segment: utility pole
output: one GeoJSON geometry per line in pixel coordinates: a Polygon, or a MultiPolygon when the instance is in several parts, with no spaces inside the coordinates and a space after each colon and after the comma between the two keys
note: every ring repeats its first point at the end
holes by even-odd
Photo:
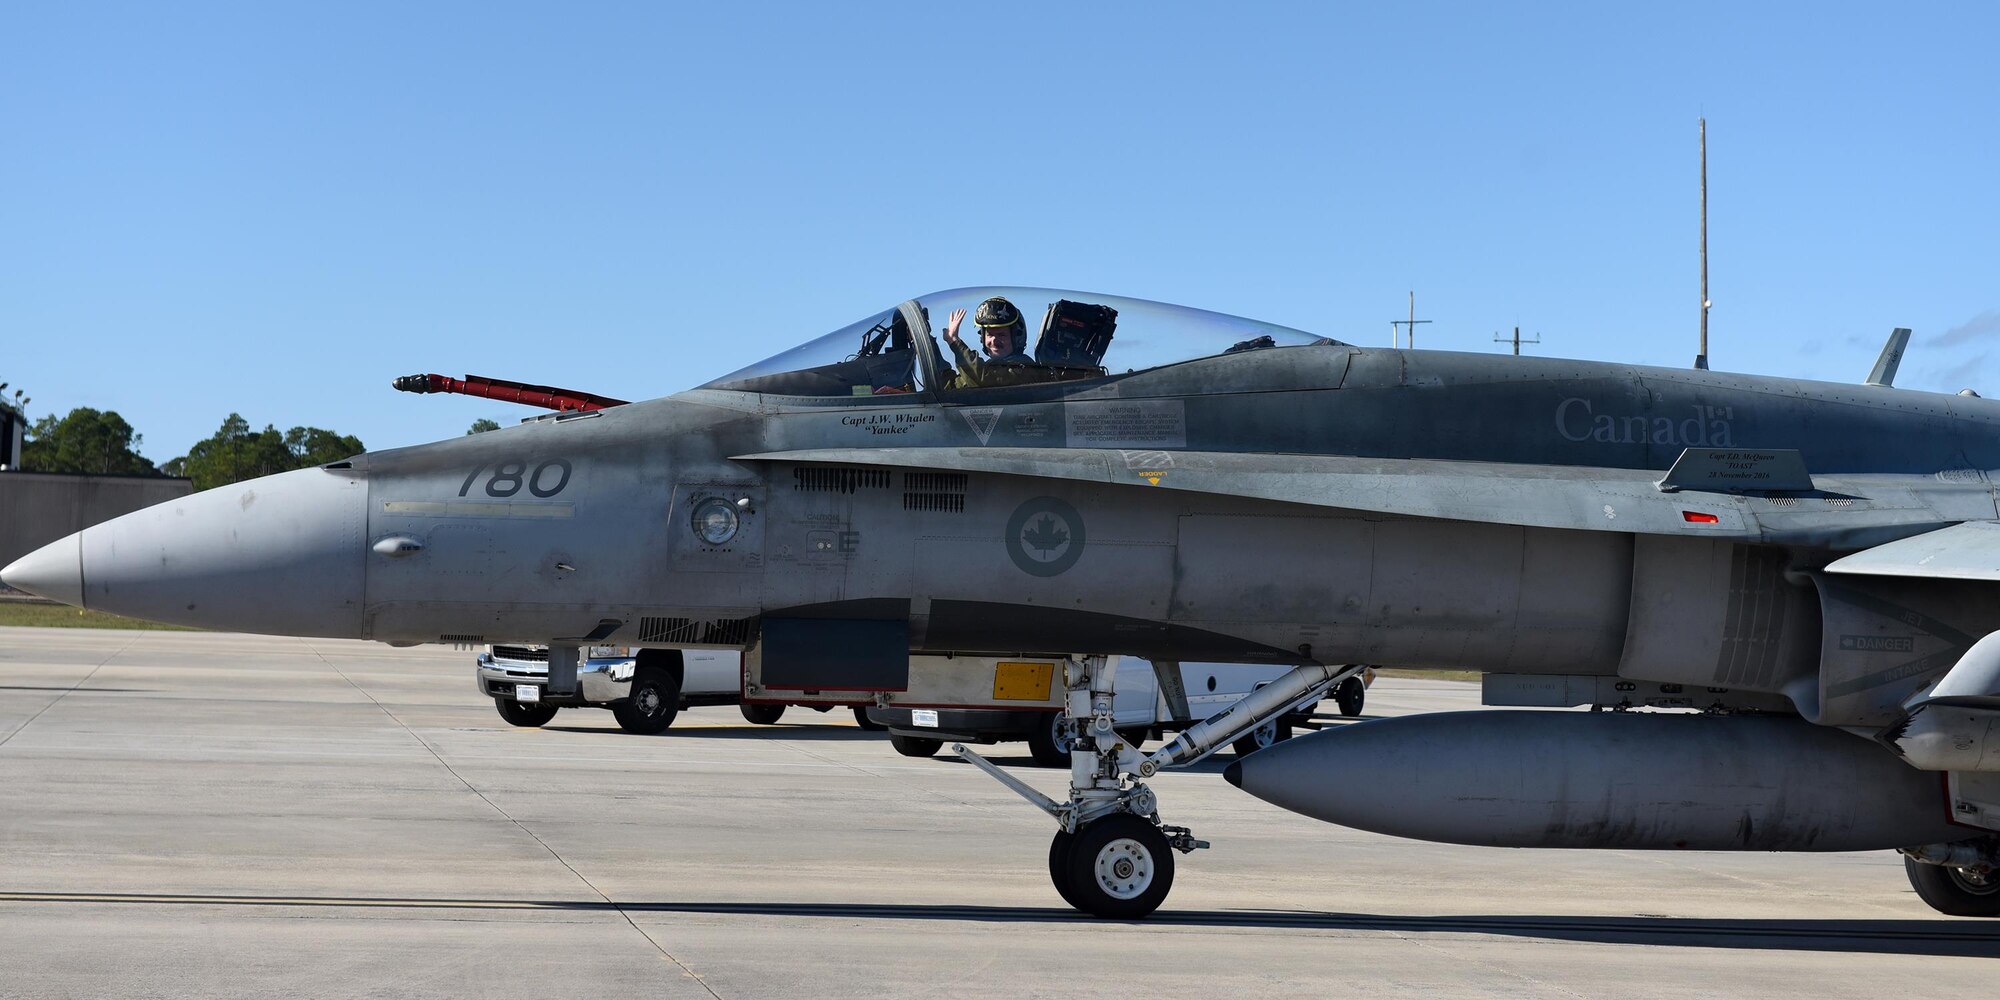
{"type": "MultiPolygon", "coordinates": [[[[1513,355],[1518,357],[1520,353],[1520,347],[1522,343],[1540,344],[1539,334],[1534,339],[1524,341],[1520,334],[1520,330],[1517,324],[1513,329],[1511,340],[1513,349],[1513,355]]],[[[1493,337],[1494,342],[1508,342],[1510,338],[1497,333],[1493,337]]]]}
{"type": "Polygon", "coordinates": [[[1414,326],[1420,324],[1429,324],[1431,320],[1419,320],[1415,319],[1414,298],[1413,289],[1410,293],[1410,311],[1408,320],[1392,321],[1392,346],[1401,347],[1400,342],[1397,337],[1399,327],[1408,326],[1409,348],[1414,349],[1414,326]]]}
{"type": "Polygon", "coordinates": [[[1707,217],[1705,116],[1699,118],[1700,158],[1700,348],[1693,367],[1703,371],[1709,369],[1708,330],[1708,314],[1711,304],[1708,291],[1708,266],[1706,241],[1707,217]]]}

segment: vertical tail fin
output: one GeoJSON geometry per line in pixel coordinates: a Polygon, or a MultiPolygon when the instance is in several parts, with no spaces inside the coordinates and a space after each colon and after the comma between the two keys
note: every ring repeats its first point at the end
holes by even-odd
{"type": "Polygon", "coordinates": [[[1905,328],[1895,328],[1890,335],[1874,367],[1865,384],[1888,387],[1892,386],[1912,330],[1905,328]]]}

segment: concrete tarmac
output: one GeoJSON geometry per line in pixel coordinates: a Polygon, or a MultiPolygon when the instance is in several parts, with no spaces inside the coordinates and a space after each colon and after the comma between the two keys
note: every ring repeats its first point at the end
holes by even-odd
{"type": "MultiPolygon", "coordinates": [[[[1047,880],[1048,820],[950,752],[929,760],[905,759],[846,715],[792,709],[776,727],[749,726],[733,708],[694,709],[657,738],[622,734],[607,711],[565,710],[544,730],[511,729],[473,689],[471,652],[217,634],[0,628],[0,997],[978,997],[1359,995],[1373,997],[1993,997],[2000,973],[2000,922],[1942,918],[1914,897],[1893,854],[1808,855],[1509,851],[1408,842],[1321,824],[1260,803],[1224,783],[1219,759],[1155,779],[1165,818],[1216,844],[1183,860],[1165,909],[1141,923],[1095,922],[1062,904],[1047,880]]],[[[1477,706],[1472,684],[1384,679],[1369,693],[1369,716],[1477,706]]],[[[992,754],[1045,792],[1059,794],[1065,775],[1031,767],[1022,744],[992,754]]]]}

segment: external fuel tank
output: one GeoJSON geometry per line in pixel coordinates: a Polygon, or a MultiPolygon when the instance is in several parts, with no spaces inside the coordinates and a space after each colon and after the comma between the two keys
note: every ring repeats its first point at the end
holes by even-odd
{"type": "Polygon", "coordinates": [[[1287,741],[1232,764],[1225,774],[1232,783],[1263,800],[1332,823],[1395,836],[1482,846],[1578,848],[1807,851],[1875,850],[1958,840],[1977,832],[1950,822],[1941,775],[1914,769],[1867,739],[1786,716],[1728,716],[1639,712],[1617,713],[1489,711],[1432,714],[1354,724],[1287,741]]]}

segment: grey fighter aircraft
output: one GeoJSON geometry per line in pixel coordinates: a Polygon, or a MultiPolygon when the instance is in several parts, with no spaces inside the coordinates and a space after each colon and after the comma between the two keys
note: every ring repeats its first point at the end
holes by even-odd
{"type": "Polygon", "coordinates": [[[414,642],[549,643],[552,698],[569,690],[578,645],[610,641],[648,648],[640,667],[672,685],[682,647],[737,647],[762,688],[893,692],[906,683],[912,655],[1058,655],[1074,745],[1069,799],[1055,802],[998,773],[1057,820],[1048,867],[1063,898],[1100,916],[1138,917],[1161,904],[1193,833],[1164,823],[1144,778],[1204,754],[1356,664],[1479,669],[1489,705],[1689,711],[1486,712],[1365,722],[1292,740],[1234,763],[1227,777],[1255,796],[1328,821],[1404,836],[1486,845],[1677,850],[1900,851],[1922,898],[1946,913],[2000,915],[2000,518],[1992,476],[2000,469],[2000,403],[1891,388],[1896,348],[1866,385],[1850,385],[1583,361],[1364,348],[1233,317],[1102,295],[984,287],[923,296],[695,389],[658,400],[547,416],[498,432],[385,451],[196,494],[86,529],[0,569],[8,584],[74,605],[212,629],[414,642]],[[1296,665],[1292,673],[1147,755],[1110,728],[1111,655],[1296,665]],[[1021,321],[969,339],[939,336],[958,310],[1021,321]]]}

